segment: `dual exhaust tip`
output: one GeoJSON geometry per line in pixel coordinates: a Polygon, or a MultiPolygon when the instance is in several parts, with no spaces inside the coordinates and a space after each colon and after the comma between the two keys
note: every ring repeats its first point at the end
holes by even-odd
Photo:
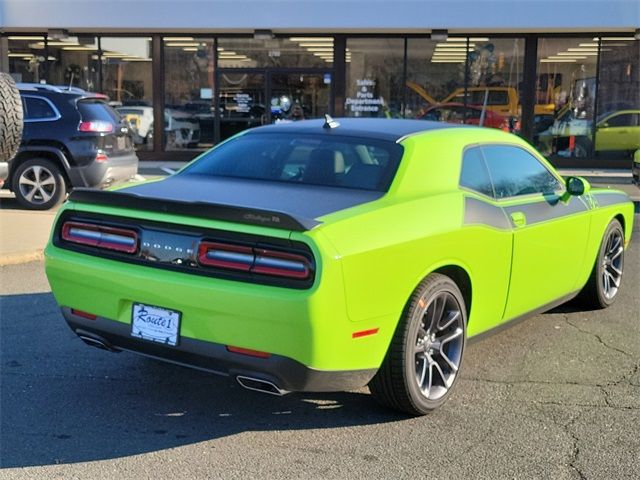
{"type": "MultiPolygon", "coordinates": [[[[237,375],[236,378],[237,382],[244,388],[250,390],[277,396],[287,395],[288,391],[280,388],[274,383],[270,381],[254,377],[243,375],[237,375]]],[[[85,335],[79,335],[79,338],[87,344],[95,347],[109,351],[115,351],[112,347],[103,341],[97,338],[85,335]]]]}

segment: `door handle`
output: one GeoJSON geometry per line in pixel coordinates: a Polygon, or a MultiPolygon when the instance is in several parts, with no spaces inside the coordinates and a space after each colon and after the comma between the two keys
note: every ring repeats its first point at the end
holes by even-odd
{"type": "Polygon", "coordinates": [[[526,225],[526,217],[524,213],[522,212],[512,212],[510,215],[513,225],[518,228],[523,227],[526,225]]]}
{"type": "Polygon", "coordinates": [[[626,130],[620,130],[616,133],[621,134],[625,134],[630,133],[626,130]]]}

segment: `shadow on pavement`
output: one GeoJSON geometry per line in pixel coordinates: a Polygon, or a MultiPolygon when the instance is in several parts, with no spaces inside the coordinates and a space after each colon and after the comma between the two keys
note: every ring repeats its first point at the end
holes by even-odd
{"type": "Polygon", "coordinates": [[[249,431],[272,431],[298,429],[317,429],[400,421],[408,417],[379,408],[367,393],[295,394],[277,397],[246,391],[226,378],[152,360],[129,353],[110,353],[86,346],[66,326],[51,294],[1,295],[0,346],[0,467],[20,467],[103,460],[177,447],[249,431]]]}

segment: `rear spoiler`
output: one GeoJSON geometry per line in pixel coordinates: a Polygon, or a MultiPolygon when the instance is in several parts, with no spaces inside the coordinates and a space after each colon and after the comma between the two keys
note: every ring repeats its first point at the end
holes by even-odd
{"type": "Polygon", "coordinates": [[[87,188],[76,188],[70,194],[69,201],[90,204],[142,210],[216,220],[297,231],[308,231],[321,223],[314,219],[298,218],[281,212],[202,202],[188,202],[147,197],[125,192],[98,190],[87,188]]]}

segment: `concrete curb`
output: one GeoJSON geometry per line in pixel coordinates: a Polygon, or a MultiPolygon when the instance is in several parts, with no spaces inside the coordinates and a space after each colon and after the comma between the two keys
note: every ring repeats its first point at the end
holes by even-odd
{"type": "Polygon", "coordinates": [[[44,257],[43,250],[38,250],[30,252],[23,252],[15,253],[4,255],[0,259],[0,267],[5,266],[27,263],[35,261],[41,261],[44,257]]]}

